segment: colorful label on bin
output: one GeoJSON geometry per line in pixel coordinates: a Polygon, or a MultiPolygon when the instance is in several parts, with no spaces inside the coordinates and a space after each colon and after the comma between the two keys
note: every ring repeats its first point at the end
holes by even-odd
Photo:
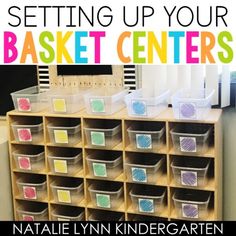
{"type": "Polygon", "coordinates": [[[181,184],[187,186],[195,186],[196,188],[197,184],[197,172],[191,171],[181,171],[181,184]]]}
{"type": "Polygon", "coordinates": [[[196,138],[194,137],[181,137],[179,138],[180,144],[180,150],[183,152],[195,152],[197,151],[196,146],[197,146],[196,143],[196,138]]]}
{"type": "Polygon", "coordinates": [[[68,173],[67,166],[67,161],[65,160],[55,160],[53,161],[54,165],[54,171],[57,173],[68,173]]]}
{"type": "Polygon", "coordinates": [[[17,98],[17,103],[19,112],[20,111],[27,111],[27,112],[31,111],[31,104],[29,98],[17,98]]]}
{"type": "Polygon", "coordinates": [[[65,99],[61,99],[57,98],[58,99],[53,99],[53,108],[54,112],[65,112],[63,113],[67,112],[66,106],[66,102],[65,99]]]}
{"type": "Polygon", "coordinates": [[[153,199],[145,199],[139,198],[138,200],[138,204],[139,212],[152,213],[154,213],[154,203],[153,199]]]}
{"type": "Polygon", "coordinates": [[[101,98],[97,99],[97,98],[95,99],[90,99],[90,104],[92,112],[97,113],[102,113],[106,112],[105,109],[105,103],[104,99],[99,99],[101,98]]]}
{"type": "Polygon", "coordinates": [[[132,180],[136,182],[147,182],[147,176],[146,169],[142,168],[137,168],[133,167],[131,168],[132,174],[132,180]]]}
{"type": "Polygon", "coordinates": [[[109,208],[111,208],[110,195],[102,194],[96,194],[96,203],[98,207],[109,208]]]}
{"type": "Polygon", "coordinates": [[[139,149],[152,149],[152,136],[148,134],[136,134],[136,147],[139,149]]]}
{"type": "Polygon", "coordinates": [[[105,136],[104,132],[98,132],[92,131],[91,134],[91,143],[92,145],[101,146],[105,146],[105,136]]]}
{"type": "Polygon", "coordinates": [[[131,102],[132,107],[133,115],[146,116],[147,116],[147,106],[145,101],[133,100],[131,102]]]}
{"type": "Polygon", "coordinates": [[[20,169],[27,170],[31,170],[31,165],[30,158],[22,156],[19,156],[18,159],[18,164],[20,169]]]}
{"type": "Polygon", "coordinates": [[[25,214],[22,215],[23,221],[34,221],[34,216],[28,215],[23,215],[25,214]]]}
{"type": "Polygon", "coordinates": [[[26,142],[32,142],[32,139],[31,130],[26,128],[19,128],[21,129],[17,129],[17,130],[19,141],[26,142]]]}
{"type": "Polygon", "coordinates": [[[58,217],[57,220],[58,221],[71,221],[69,219],[63,218],[58,217]]]}
{"type": "Polygon", "coordinates": [[[182,216],[185,218],[199,218],[199,212],[198,205],[194,204],[186,204],[182,203],[182,216]]]}
{"type": "Polygon", "coordinates": [[[180,119],[196,119],[197,115],[197,111],[196,104],[194,103],[179,103],[179,113],[180,119]]]}
{"type": "Polygon", "coordinates": [[[68,134],[67,130],[54,130],[54,133],[55,143],[67,144],[69,143],[68,134]]]}
{"type": "Polygon", "coordinates": [[[35,187],[23,186],[23,195],[25,199],[37,199],[37,192],[35,187]]]}
{"type": "Polygon", "coordinates": [[[107,177],[107,171],[106,164],[102,163],[92,163],[93,167],[93,170],[94,176],[101,177],[107,177]]]}
{"type": "Polygon", "coordinates": [[[64,203],[71,203],[71,198],[70,191],[66,190],[62,190],[58,189],[57,192],[58,201],[64,203]]]}

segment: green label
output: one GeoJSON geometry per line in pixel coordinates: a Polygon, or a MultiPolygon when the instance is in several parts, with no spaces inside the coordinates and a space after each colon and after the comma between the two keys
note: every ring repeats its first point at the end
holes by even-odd
{"type": "Polygon", "coordinates": [[[100,163],[93,163],[93,168],[94,176],[101,177],[107,177],[107,175],[106,164],[100,163]]]}
{"type": "Polygon", "coordinates": [[[91,99],[90,102],[92,112],[97,113],[104,113],[105,111],[105,104],[104,99],[91,99]]]}
{"type": "Polygon", "coordinates": [[[110,199],[110,195],[100,194],[96,194],[96,198],[97,206],[100,207],[107,208],[111,208],[110,199]]]}
{"type": "Polygon", "coordinates": [[[91,141],[92,145],[103,146],[105,146],[105,136],[104,132],[91,132],[91,141]]]}

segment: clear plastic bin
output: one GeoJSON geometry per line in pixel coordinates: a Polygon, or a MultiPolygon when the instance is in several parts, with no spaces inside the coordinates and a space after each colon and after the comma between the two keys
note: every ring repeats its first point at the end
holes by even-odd
{"type": "Polygon", "coordinates": [[[123,184],[119,183],[114,183],[110,184],[103,182],[98,182],[95,184],[91,184],[88,188],[90,195],[92,203],[95,207],[109,209],[114,209],[118,208],[122,205],[123,201],[123,184]]]}
{"type": "Polygon", "coordinates": [[[51,215],[52,221],[84,221],[85,219],[85,214],[84,209],[68,206],[59,206],[59,205],[55,207],[53,211],[52,209],[51,215]]]}
{"type": "Polygon", "coordinates": [[[83,165],[82,164],[82,154],[80,150],[74,149],[63,149],[59,148],[61,149],[53,149],[53,152],[50,152],[48,155],[48,159],[51,173],[52,172],[53,173],[69,175],[72,175],[78,172],[82,169],[83,165]]]}
{"type": "Polygon", "coordinates": [[[47,189],[46,178],[45,176],[35,175],[25,175],[16,180],[17,186],[18,186],[19,194],[20,197],[29,200],[44,200],[46,197],[47,199],[47,189]]]}
{"type": "Polygon", "coordinates": [[[126,174],[128,181],[132,182],[143,183],[156,183],[159,178],[161,175],[161,167],[163,162],[163,158],[161,157],[156,157],[154,158],[142,156],[139,156],[131,158],[126,158],[125,167],[126,174]]]}
{"type": "Polygon", "coordinates": [[[160,215],[163,209],[164,205],[164,200],[166,192],[167,191],[163,188],[157,188],[156,186],[136,185],[138,186],[133,186],[133,187],[130,192],[131,199],[132,201],[132,205],[134,210],[140,213],[151,214],[160,215]]]}
{"type": "Polygon", "coordinates": [[[176,125],[172,130],[171,128],[170,132],[175,151],[182,154],[204,154],[208,149],[209,143],[209,139],[212,129],[212,127],[199,124],[178,124],[180,125],[176,125]]]}
{"type": "Polygon", "coordinates": [[[104,149],[104,148],[111,149],[115,146],[121,142],[121,125],[116,123],[110,123],[102,121],[98,121],[94,126],[90,128],[90,127],[84,128],[87,145],[91,147],[101,148],[104,149]]]}
{"type": "Polygon", "coordinates": [[[115,222],[120,221],[124,221],[125,217],[124,219],[124,214],[118,212],[114,212],[106,211],[105,212],[101,210],[96,210],[95,212],[95,210],[89,215],[88,220],[91,221],[117,221],[115,222]]]}
{"type": "Polygon", "coordinates": [[[125,106],[124,100],[124,96],[128,93],[128,90],[117,89],[109,88],[110,89],[105,88],[101,88],[99,89],[95,89],[84,95],[84,99],[86,107],[86,110],[88,114],[102,115],[110,115],[124,108],[125,106]]]}
{"type": "Polygon", "coordinates": [[[172,105],[175,119],[183,119],[198,120],[202,120],[206,118],[211,108],[211,102],[214,92],[214,90],[196,89],[182,89],[178,91],[172,96],[172,105]]]}
{"type": "Polygon", "coordinates": [[[97,151],[90,155],[86,158],[87,160],[90,175],[97,178],[114,179],[119,176],[122,172],[123,170],[122,161],[122,157],[121,153],[113,152],[107,152],[97,151]]]}
{"type": "Polygon", "coordinates": [[[38,143],[42,141],[43,141],[43,124],[41,123],[36,122],[31,124],[24,124],[23,122],[17,121],[18,122],[13,122],[11,126],[12,126],[13,133],[16,141],[18,142],[25,143],[38,143]]]}
{"type": "Polygon", "coordinates": [[[174,202],[176,213],[178,218],[184,219],[195,220],[203,220],[207,218],[208,216],[208,205],[210,200],[211,194],[210,192],[205,192],[201,191],[181,189],[182,190],[175,190],[173,197],[172,197],[174,202]]]}
{"type": "Polygon", "coordinates": [[[81,126],[79,122],[77,121],[73,121],[66,119],[64,120],[56,120],[52,123],[50,123],[47,125],[50,141],[51,143],[56,144],[67,146],[69,145],[73,145],[79,143],[81,139],[81,126]]]}
{"type": "Polygon", "coordinates": [[[21,204],[16,210],[18,217],[19,221],[48,221],[48,209],[46,205],[38,203],[39,204],[35,204],[28,202],[26,203],[28,204],[21,204]]]}
{"type": "Polygon", "coordinates": [[[154,150],[156,151],[163,147],[164,139],[165,128],[164,125],[156,123],[155,124],[151,123],[140,123],[133,125],[127,129],[128,134],[130,143],[133,149],[142,151],[146,151],[149,152],[154,150]]]}
{"type": "Polygon", "coordinates": [[[45,167],[45,155],[44,151],[41,150],[43,149],[39,149],[35,147],[33,148],[22,150],[17,150],[12,153],[15,162],[16,168],[16,169],[26,171],[32,172],[39,171],[43,170],[45,167]]]}
{"type": "Polygon", "coordinates": [[[172,161],[171,166],[174,177],[175,182],[179,185],[192,187],[196,187],[205,186],[207,182],[207,177],[206,177],[210,163],[210,160],[201,158],[202,159],[189,157],[183,158],[177,157],[172,161]]]}
{"type": "Polygon", "coordinates": [[[67,114],[79,112],[81,110],[85,107],[83,97],[84,94],[88,93],[89,89],[78,89],[72,88],[74,89],[64,88],[57,88],[59,89],[54,89],[50,90],[48,94],[50,103],[50,111],[54,113],[67,113],[67,114]]]}
{"type": "Polygon", "coordinates": [[[143,89],[139,89],[125,96],[125,100],[127,109],[128,111],[128,115],[132,117],[138,117],[147,118],[154,117],[158,116],[161,112],[167,108],[168,106],[169,91],[168,90],[162,91],[160,91],[159,95],[154,97],[144,97],[143,94],[143,89]]]}
{"type": "Polygon", "coordinates": [[[43,92],[41,91],[39,86],[34,86],[28,88],[11,93],[11,94],[15,109],[20,112],[38,112],[43,110],[47,108],[48,107],[47,92],[43,92]]]}
{"type": "Polygon", "coordinates": [[[78,179],[65,178],[61,178],[52,182],[50,185],[53,195],[54,201],[59,203],[70,204],[77,204],[83,200],[84,196],[83,189],[84,191],[84,186],[82,181],[78,179]]]}

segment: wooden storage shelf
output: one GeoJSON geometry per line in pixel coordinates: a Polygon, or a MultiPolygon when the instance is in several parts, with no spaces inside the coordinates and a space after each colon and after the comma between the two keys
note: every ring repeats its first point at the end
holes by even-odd
{"type": "Polygon", "coordinates": [[[126,109],[121,110],[115,114],[107,116],[97,116],[86,114],[85,110],[72,114],[53,114],[46,111],[35,113],[25,113],[14,111],[8,112],[9,142],[10,164],[11,168],[12,184],[14,211],[15,219],[18,219],[16,208],[20,201],[24,201],[24,205],[31,201],[48,205],[49,215],[49,219],[51,219],[51,211],[58,205],[79,207],[84,209],[85,213],[85,220],[88,220],[90,213],[94,211],[109,211],[122,213],[126,220],[131,220],[136,216],[141,216],[154,219],[175,220],[183,220],[177,217],[172,198],[174,189],[184,188],[184,186],[180,186],[175,183],[171,167],[171,162],[174,156],[188,159],[188,156],[199,158],[209,158],[213,163],[210,178],[206,185],[202,187],[186,187],[186,189],[193,189],[213,192],[209,214],[206,220],[222,220],[222,143],[221,120],[221,110],[217,109],[211,110],[207,119],[203,121],[194,121],[176,120],[173,115],[172,109],[169,108],[157,117],[149,119],[128,117],[126,109]],[[206,153],[200,155],[195,153],[186,155],[176,152],[173,147],[170,133],[170,129],[176,124],[196,124],[201,124],[210,125],[214,128],[210,147],[206,153]],[[163,155],[165,161],[162,172],[156,182],[150,183],[133,182],[128,180],[125,171],[125,161],[132,156],[149,152],[152,155],[163,155]],[[127,129],[132,122],[138,123],[143,122],[162,123],[165,127],[163,147],[157,150],[153,150],[150,152],[133,149],[130,144],[127,129]],[[155,214],[147,214],[138,212],[133,208],[129,192],[132,186],[137,184],[142,185],[148,184],[152,187],[162,188],[166,188],[166,196],[164,209],[159,215],[155,214]],[[122,173],[114,179],[98,178],[89,174],[87,161],[86,157],[92,153],[99,150],[119,152],[122,157],[122,173]],[[86,136],[84,130],[85,127],[92,127],[96,120],[116,123],[121,125],[121,142],[112,148],[107,149],[103,147],[98,148],[87,145],[86,136]],[[118,209],[103,208],[97,207],[92,204],[88,188],[91,183],[101,182],[99,181],[108,181],[106,183],[123,184],[123,194],[124,200],[118,209]],[[78,172],[72,175],[67,175],[51,172],[49,165],[48,154],[59,148],[70,148],[81,149],[82,155],[82,164],[83,168],[78,172]],[[63,145],[51,143],[49,139],[49,134],[47,128],[47,124],[58,119],[72,119],[80,121],[81,129],[81,141],[75,145],[63,145]],[[53,196],[50,187],[52,180],[61,177],[69,177],[82,180],[84,197],[82,201],[75,204],[64,204],[53,200],[53,196]],[[31,145],[44,148],[45,156],[45,168],[39,172],[35,171],[31,172],[17,169],[12,154],[17,148],[31,145]],[[47,183],[47,198],[40,200],[29,200],[19,197],[16,182],[16,178],[23,173],[33,175],[40,175],[45,176],[47,183]],[[43,141],[39,143],[23,143],[15,141],[11,127],[11,124],[19,119],[24,119],[28,120],[36,118],[41,118],[43,125],[43,141]]]}

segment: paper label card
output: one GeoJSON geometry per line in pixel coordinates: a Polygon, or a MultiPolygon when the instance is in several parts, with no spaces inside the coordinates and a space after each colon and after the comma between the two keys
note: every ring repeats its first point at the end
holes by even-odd
{"type": "Polygon", "coordinates": [[[196,119],[197,117],[197,111],[196,104],[194,103],[179,103],[179,113],[180,119],[196,119]]]}
{"type": "Polygon", "coordinates": [[[153,199],[145,199],[139,198],[138,201],[139,212],[154,213],[154,203],[153,199]]]}
{"type": "Polygon", "coordinates": [[[195,218],[195,219],[199,218],[199,214],[198,205],[194,204],[186,204],[182,203],[182,216],[185,218],[195,218]]]}
{"type": "Polygon", "coordinates": [[[90,99],[90,103],[91,109],[93,113],[102,113],[106,112],[105,109],[105,103],[104,99],[90,99]]]}
{"type": "Polygon", "coordinates": [[[31,130],[26,128],[27,129],[20,128],[22,129],[17,129],[17,130],[19,141],[26,142],[32,142],[32,139],[31,130]]]}
{"type": "Polygon", "coordinates": [[[62,112],[66,113],[67,112],[66,103],[65,99],[61,99],[57,98],[58,99],[53,99],[53,108],[54,112],[62,112]]]}
{"type": "Polygon", "coordinates": [[[25,214],[22,215],[23,221],[34,221],[34,216],[28,215],[23,215],[25,214]]]}
{"type": "Polygon", "coordinates": [[[57,173],[66,173],[64,174],[68,173],[67,165],[67,161],[65,160],[56,160],[52,161],[54,162],[54,171],[57,173]]]}
{"type": "Polygon", "coordinates": [[[54,135],[55,141],[56,143],[67,144],[69,143],[68,134],[67,130],[54,130],[54,135]]]}
{"type": "Polygon", "coordinates": [[[17,98],[17,103],[19,112],[20,111],[31,111],[31,104],[29,98],[17,98]]]}
{"type": "Polygon", "coordinates": [[[31,170],[31,165],[30,158],[22,156],[19,156],[18,159],[18,164],[20,169],[27,170],[31,170]]]}
{"type": "Polygon", "coordinates": [[[105,146],[105,136],[104,132],[96,132],[92,131],[91,134],[91,141],[92,145],[101,146],[105,146]]]}
{"type": "Polygon", "coordinates": [[[145,101],[133,100],[131,102],[132,110],[134,115],[147,116],[147,106],[145,101]]]}
{"type": "Polygon", "coordinates": [[[181,184],[187,186],[192,186],[196,187],[197,185],[197,172],[191,171],[181,171],[181,184]]]}
{"type": "Polygon", "coordinates": [[[132,180],[136,182],[147,182],[147,176],[146,169],[142,168],[137,168],[133,167],[131,168],[132,174],[132,180]]]}
{"type": "Polygon", "coordinates": [[[96,202],[98,207],[109,208],[111,208],[110,195],[102,194],[96,194],[96,202]]]}
{"type": "Polygon", "coordinates": [[[71,203],[71,198],[70,191],[66,190],[60,190],[58,189],[57,191],[58,201],[64,203],[71,203]]]}
{"type": "Polygon", "coordinates": [[[148,134],[136,134],[136,145],[137,149],[152,149],[152,136],[148,134]]]}
{"type": "Polygon", "coordinates": [[[180,145],[180,150],[183,152],[196,152],[197,150],[196,138],[194,137],[179,137],[180,145]]]}
{"type": "Polygon", "coordinates": [[[92,163],[93,167],[93,170],[94,176],[101,177],[107,177],[107,171],[106,164],[102,163],[92,163]]]}
{"type": "Polygon", "coordinates": [[[37,194],[36,189],[35,187],[23,186],[23,195],[25,199],[37,199],[37,194]]]}
{"type": "Polygon", "coordinates": [[[63,218],[58,217],[57,220],[60,221],[71,221],[69,219],[63,218]]]}

